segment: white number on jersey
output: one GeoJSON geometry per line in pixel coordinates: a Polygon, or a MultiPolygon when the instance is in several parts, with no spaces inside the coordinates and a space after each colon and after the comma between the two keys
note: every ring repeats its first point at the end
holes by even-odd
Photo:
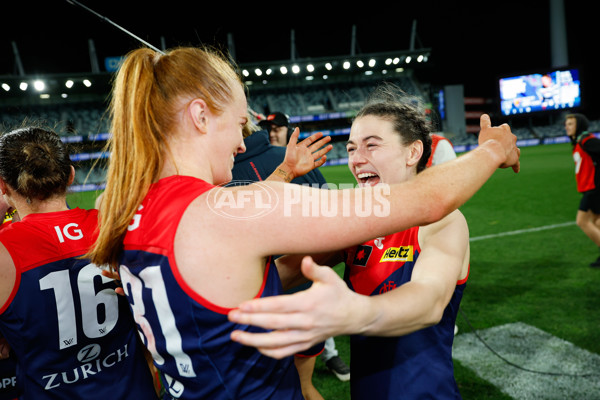
{"type": "Polygon", "coordinates": [[[120,275],[125,293],[131,301],[135,320],[141,328],[142,341],[144,338],[148,349],[152,354],[155,362],[160,365],[164,364],[164,358],[157,352],[155,337],[149,322],[145,316],[145,306],[142,300],[142,291],[144,287],[151,290],[153,304],[155,308],[161,332],[165,340],[166,351],[174,358],[180,375],[186,377],[196,377],[191,358],[183,352],[181,335],[177,328],[174,315],[169,302],[161,271],[159,266],[151,266],[144,268],[139,277],[134,276],[127,267],[122,265],[120,269],[120,275]]]}
{"type": "MultiPolygon", "coordinates": [[[[106,335],[114,328],[118,320],[118,300],[116,292],[112,289],[108,288],[101,290],[97,294],[94,285],[94,276],[101,276],[103,284],[113,280],[100,274],[101,270],[94,264],[88,264],[78,272],[77,283],[81,306],[80,312],[84,334],[89,338],[98,338],[106,335]],[[105,317],[103,321],[98,320],[98,308],[103,305],[105,317]]],[[[53,290],[56,304],[59,339],[59,348],[63,349],[77,344],[77,322],[73,289],[71,284],[69,270],[53,271],[39,280],[40,290],[53,290]]]]}

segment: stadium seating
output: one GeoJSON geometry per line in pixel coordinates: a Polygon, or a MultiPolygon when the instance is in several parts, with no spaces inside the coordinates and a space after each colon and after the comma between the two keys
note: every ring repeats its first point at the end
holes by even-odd
{"type": "MultiPolygon", "coordinates": [[[[328,155],[329,164],[343,163],[346,159],[345,142],[351,122],[351,117],[363,104],[376,83],[375,81],[364,80],[356,82],[338,82],[330,84],[308,85],[284,88],[267,89],[262,87],[249,86],[249,105],[254,111],[265,115],[271,112],[280,111],[289,115],[301,129],[301,138],[320,130],[332,135],[333,150],[328,155]]],[[[39,120],[56,131],[68,142],[77,144],[73,159],[79,161],[75,185],[103,185],[105,177],[105,170],[99,166],[92,168],[96,159],[103,156],[101,151],[109,134],[110,122],[106,114],[106,104],[97,102],[74,103],[67,102],[58,104],[12,107],[0,107],[0,124],[4,131],[20,126],[24,121],[35,121],[39,120]]],[[[559,138],[564,136],[564,128],[562,120],[548,124],[512,127],[513,131],[519,140],[541,141],[550,138],[559,138]]],[[[409,94],[416,95],[427,100],[427,92],[422,89],[417,81],[408,77],[396,77],[393,82],[409,94]]],[[[466,149],[477,144],[477,139],[475,135],[467,133],[443,132],[456,145],[466,149]]],[[[590,130],[600,131],[600,121],[591,121],[590,130]]]]}

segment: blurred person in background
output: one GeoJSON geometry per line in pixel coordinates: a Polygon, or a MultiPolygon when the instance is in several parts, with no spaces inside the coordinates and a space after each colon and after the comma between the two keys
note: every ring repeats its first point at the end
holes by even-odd
{"type": "MultiPolygon", "coordinates": [[[[585,234],[600,248],[600,157],[600,139],[598,134],[588,131],[589,121],[585,115],[578,113],[566,114],[565,121],[565,130],[573,145],[572,153],[575,165],[575,176],[578,192],[583,193],[576,216],[576,223],[585,234]]],[[[589,265],[594,268],[600,268],[600,256],[589,265]]]]}
{"type": "Polygon", "coordinates": [[[427,163],[427,167],[434,165],[438,165],[444,162],[452,160],[456,158],[457,156],[451,141],[445,137],[439,134],[431,133],[432,145],[432,150],[427,163]]]}
{"type": "MultiPolygon", "coordinates": [[[[249,123],[244,131],[244,140],[246,151],[237,155],[232,172],[232,184],[248,184],[255,181],[271,180],[289,182],[300,185],[304,184],[320,188],[326,187],[326,181],[318,169],[327,159],[326,153],[330,151],[332,147],[326,144],[331,140],[330,136],[325,136],[320,132],[313,134],[298,144],[299,128],[295,129],[285,147],[270,144],[268,132],[249,123]]],[[[294,362],[299,374],[303,395],[306,400],[323,400],[322,396],[313,383],[313,375],[316,358],[323,352],[324,344],[319,343],[309,349],[294,355],[294,362]]],[[[292,293],[299,290],[305,289],[308,285],[300,285],[295,287],[283,287],[284,293],[292,293]]]]}
{"type": "Polygon", "coordinates": [[[258,123],[260,127],[268,132],[271,145],[285,147],[286,146],[293,131],[289,126],[289,119],[287,115],[282,112],[274,112],[269,115],[258,123]]]}
{"type": "MultiPolygon", "coordinates": [[[[233,171],[234,180],[261,180],[268,176],[285,157],[285,150],[290,140],[289,132],[295,132],[289,126],[289,118],[284,113],[276,112],[259,121],[259,126],[263,129],[253,133],[252,137],[247,138],[247,151],[237,155],[233,171]]],[[[350,377],[350,368],[339,355],[334,339],[329,337],[325,342],[324,348],[320,356],[328,369],[341,381],[348,381],[350,377]]],[[[321,172],[316,168],[304,175],[294,179],[291,183],[316,185],[316,187],[325,188],[326,182],[321,172]]],[[[329,142],[331,136],[325,136],[329,142]]],[[[319,132],[311,136],[323,134],[319,132]]],[[[306,362],[309,360],[301,360],[306,362]]]]}

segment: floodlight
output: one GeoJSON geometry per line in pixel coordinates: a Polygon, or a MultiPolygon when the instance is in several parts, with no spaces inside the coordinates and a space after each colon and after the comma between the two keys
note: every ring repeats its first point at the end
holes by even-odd
{"type": "Polygon", "coordinates": [[[39,91],[43,91],[45,88],[45,83],[41,80],[35,80],[33,84],[35,89],[35,90],[39,91]]]}

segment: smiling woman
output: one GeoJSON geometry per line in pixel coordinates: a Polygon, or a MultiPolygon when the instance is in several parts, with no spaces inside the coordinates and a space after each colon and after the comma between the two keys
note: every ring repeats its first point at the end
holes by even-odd
{"type": "MultiPolygon", "coordinates": [[[[266,328],[289,328],[295,332],[312,329],[297,326],[295,321],[303,319],[301,304],[326,304],[327,311],[314,320],[314,331],[329,330],[332,335],[353,334],[351,338],[351,399],[393,399],[401,392],[412,398],[455,399],[461,397],[453,375],[452,346],[456,316],[469,273],[469,240],[466,220],[458,210],[437,222],[374,238],[359,245],[311,256],[317,263],[334,266],[342,262],[346,264],[345,285],[333,274],[326,278],[317,266],[296,255],[280,257],[276,262],[280,269],[299,270],[301,260],[305,274],[320,284],[304,293],[288,297],[297,305],[289,309],[281,303],[269,309],[269,299],[247,303],[230,313],[230,319],[240,323],[255,323],[266,328]],[[278,326],[265,323],[265,315],[283,312],[293,316],[294,321],[278,326]],[[307,293],[325,288],[337,300],[321,301],[310,297],[307,293]],[[352,291],[365,296],[356,296],[352,291]]],[[[349,168],[360,186],[375,190],[414,179],[425,167],[430,154],[432,142],[424,111],[416,106],[416,102],[392,85],[384,85],[376,90],[353,121],[347,146],[349,168]]],[[[260,342],[259,335],[249,335],[245,332],[234,332],[231,338],[242,343],[256,345],[260,342]]],[[[268,355],[271,344],[276,352],[286,346],[274,336],[268,345],[266,341],[263,349],[268,355]]],[[[376,215],[364,214],[366,218],[373,219],[376,215]]]]}
{"type": "MultiPolygon", "coordinates": [[[[180,399],[197,398],[302,399],[300,381],[291,356],[273,358],[230,340],[228,333],[241,329],[250,332],[265,332],[260,328],[240,325],[228,320],[228,313],[245,300],[278,295],[300,272],[280,270],[270,260],[274,254],[330,251],[413,226],[434,222],[463,204],[499,167],[519,168],[516,138],[507,127],[492,127],[488,117],[483,119],[479,147],[456,162],[401,184],[391,184],[383,196],[388,208],[386,214],[365,219],[365,212],[374,213],[379,204],[373,187],[350,189],[348,199],[338,196],[337,191],[269,181],[244,186],[218,187],[232,180],[232,159],[238,154],[246,151],[242,135],[248,124],[249,112],[241,80],[225,56],[209,48],[180,47],[161,53],[145,48],[134,50],[126,57],[116,76],[110,109],[112,120],[107,184],[100,207],[100,226],[98,238],[89,255],[96,264],[107,264],[120,273],[125,294],[142,337],[168,387],[169,394],[180,399]],[[308,214],[305,203],[291,199],[297,189],[303,198],[319,199],[349,212],[335,213],[324,225],[321,214],[308,214]],[[258,194],[268,192],[275,201],[270,212],[265,213],[258,194]],[[229,206],[227,215],[216,211],[218,206],[229,206]],[[359,198],[365,200],[357,208],[359,198]]],[[[304,146],[295,141],[299,132],[295,131],[287,147],[304,146]]]]}
{"type": "Polygon", "coordinates": [[[408,174],[407,167],[414,167],[415,173],[423,170],[431,153],[430,125],[425,118],[424,110],[419,107],[418,99],[405,94],[398,88],[391,84],[381,86],[372,94],[370,99],[357,115],[351,130],[351,134],[346,147],[348,153],[350,169],[359,184],[373,186],[380,182],[390,184],[404,181],[408,174]],[[378,159],[377,167],[370,161],[374,156],[378,159]]]}

